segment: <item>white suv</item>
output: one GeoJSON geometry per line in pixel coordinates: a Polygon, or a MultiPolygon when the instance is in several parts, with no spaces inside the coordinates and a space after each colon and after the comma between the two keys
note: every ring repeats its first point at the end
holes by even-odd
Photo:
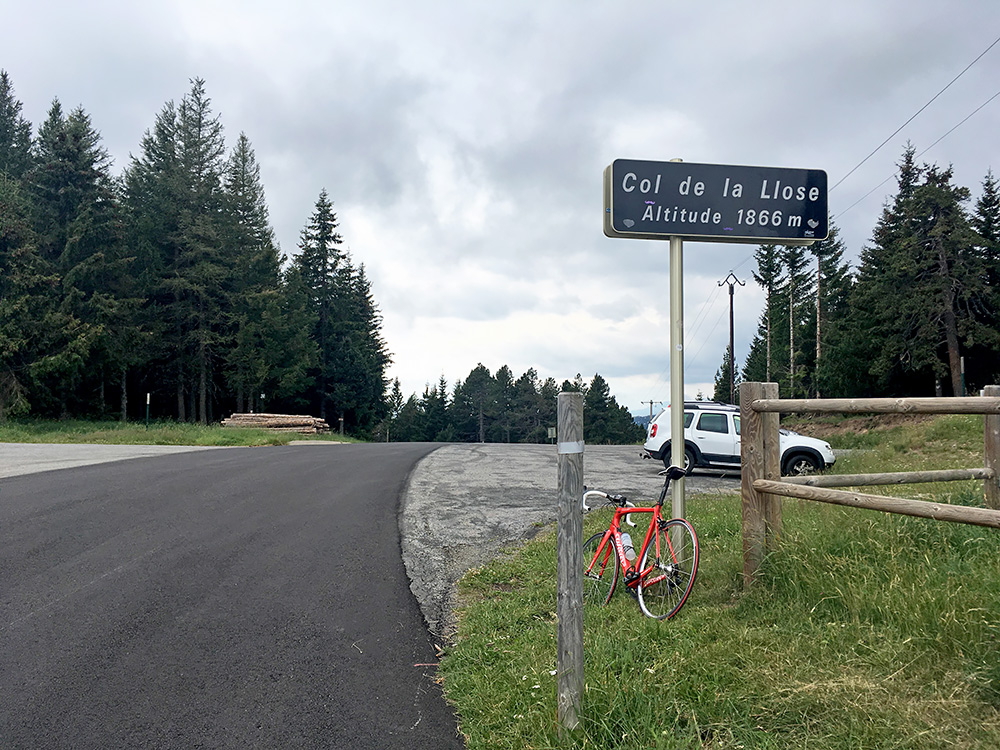
{"type": "MultiPolygon", "coordinates": [[[[685,470],[689,471],[693,468],[739,469],[741,464],[740,414],[737,406],[716,402],[697,401],[684,403],[685,451],[685,470]]],[[[786,475],[808,474],[832,466],[836,460],[832,448],[827,442],[812,438],[781,428],[779,434],[781,474],[786,475]]],[[[671,461],[670,412],[668,407],[658,414],[648,427],[644,450],[647,456],[662,461],[668,467],[671,461]]]]}

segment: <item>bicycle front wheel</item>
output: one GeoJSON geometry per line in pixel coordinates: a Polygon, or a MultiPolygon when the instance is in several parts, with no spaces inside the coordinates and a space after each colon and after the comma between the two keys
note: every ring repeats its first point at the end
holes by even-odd
{"type": "Polygon", "coordinates": [[[609,538],[603,548],[600,547],[605,532],[597,532],[584,543],[582,556],[584,569],[583,594],[585,604],[595,604],[603,606],[609,602],[614,592],[617,583],[619,570],[619,558],[613,539],[609,538]]]}
{"type": "Polygon", "coordinates": [[[655,619],[669,619],[677,613],[686,601],[694,584],[699,560],[699,550],[697,538],[693,528],[685,519],[672,519],[658,525],[655,539],[651,539],[642,560],[640,570],[646,571],[639,583],[637,590],[639,604],[644,614],[655,619]]]}

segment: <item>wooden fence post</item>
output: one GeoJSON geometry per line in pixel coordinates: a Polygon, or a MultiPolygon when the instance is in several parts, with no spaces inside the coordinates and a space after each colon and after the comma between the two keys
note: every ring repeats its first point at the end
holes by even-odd
{"type": "Polygon", "coordinates": [[[763,384],[756,382],[742,382],[740,387],[741,437],[741,466],[742,528],[743,550],[743,578],[745,588],[751,584],[763,557],[766,541],[766,532],[763,503],[763,495],[754,488],[754,481],[765,477],[763,432],[761,423],[763,415],[750,409],[752,401],[763,397],[763,384]]]}
{"type": "MultiPolygon", "coordinates": [[[[761,426],[764,443],[764,474],[766,479],[780,481],[781,477],[780,456],[780,412],[762,413],[761,426]]],[[[765,550],[773,550],[779,539],[782,531],[782,498],[776,495],[764,494],[765,525],[766,533],[765,550]]],[[[765,399],[779,399],[779,387],[777,383],[764,383],[763,387],[765,399]]]]}
{"type": "Polygon", "coordinates": [[[741,483],[743,538],[743,572],[744,586],[751,585],[767,549],[774,544],[781,529],[781,507],[779,498],[759,492],[754,487],[754,480],[768,478],[774,480],[780,479],[780,451],[778,445],[778,413],[760,413],[752,409],[753,401],[766,398],[778,398],[778,385],[774,383],[743,382],[740,387],[741,429],[741,460],[742,466],[741,483]]]}
{"type": "Polygon", "coordinates": [[[557,407],[558,489],[557,534],[557,720],[560,733],[577,728],[584,685],[583,645],[582,526],[583,466],[584,437],[583,428],[583,394],[576,392],[563,392],[558,395],[557,407]]]}
{"type": "MultiPolygon", "coordinates": [[[[984,447],[985,468],[998,472],[994,478],[984,480],[984,495],[986,507],[1000,510],[1000,415],[992,414],[985,415],[984,447]]],[[[1000,396],[1000,385],[989,385],[984,388],[984,396],[991,397],[1000,396]]]]}

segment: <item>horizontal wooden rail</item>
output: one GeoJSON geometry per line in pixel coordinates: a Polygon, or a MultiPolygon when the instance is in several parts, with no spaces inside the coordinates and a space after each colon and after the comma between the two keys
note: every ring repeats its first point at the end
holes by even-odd
{"type": "Polygon", "coordinates": [[[893,472],[870,474],[820,475],[786,477],[782,481],[793,484],[815,487],[840,487],[873,486],[936,482],[996,479],[996,472],[991,468],[975,468],[973,469],[933,470],[905,472],[893,472]]]}
{"type": "Polygon", "coordinates": [[[888,512],[943,521],[957,522],[1000,529],[1000,511],[988,509],[882,496],[805,486],[770,480],[758,479],[752,482],[754,489],[758,492],[810,500],[840,505],[888,512]]]}
{"type": "Polygon", "coordinates": [[[891,413],[916,414],[1000,414],[1000,397],[957,397],[939,398],[918,398],[830,399],[755,399],[749,404],[752,410],[758,412],[800,413],[891,413]]]}

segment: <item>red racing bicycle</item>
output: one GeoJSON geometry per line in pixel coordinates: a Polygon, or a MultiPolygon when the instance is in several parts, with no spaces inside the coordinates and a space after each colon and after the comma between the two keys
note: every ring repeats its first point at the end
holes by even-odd
{"type": "Polygon", "coordinates": [[[594,490],[584,492],[583,507],[588,510],[587,498],[601,497],[615,509],[609,528],[590,537],[583,546],[584,573],[584,602],[603,606],[609,602],[616,589],[621,573],[628,591],[637,597],[642,612],[649,617],[662,620],[672,618],[685,603],[695,582],[699,559],[698,539],[691,524],[684,518],[663,519],[662,508],[671,480],[685,476],[684,469],[677,466],[667,468],[663,491],[653,507],[634,507],[623,495],[612,495],[594,490]],[[630,526],[637,526],[629,517],[638,513],[651,514],[648,529],[638,552],[633,546],[630,533],[621,529],[622,519],[630,526]]]}

